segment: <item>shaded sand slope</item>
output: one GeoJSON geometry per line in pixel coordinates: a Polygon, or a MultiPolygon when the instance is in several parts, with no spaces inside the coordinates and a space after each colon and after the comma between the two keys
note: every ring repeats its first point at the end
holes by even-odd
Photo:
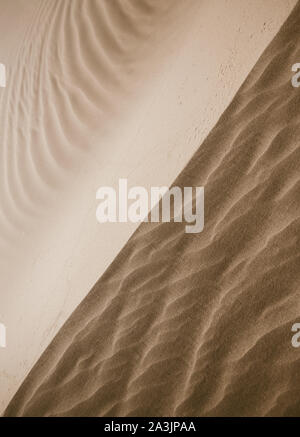
{"type": "Polygon", "coordinates": [[[300,218],[300,146],[300,91],[291,87],[291,65],[300,60],[300,3],[261,58],[216,126],[175,182],[180,186],[205,185],[205,228],[202,234],[190,235],[184,234],[184,224],[142,224],[106,272],[64,326],[35,366],[6,410],[6,415],[102,415],[205,415],[300,415],[300,370],[299,351],[291,346],[291,327],[300,317],[300,256],[299,252],[300,218]]]}

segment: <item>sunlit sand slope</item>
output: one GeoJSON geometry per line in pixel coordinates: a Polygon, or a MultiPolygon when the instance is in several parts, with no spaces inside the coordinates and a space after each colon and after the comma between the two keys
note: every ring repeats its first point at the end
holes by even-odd
{"type": "Polygon", "coordinates": [[[170,0],[155,3],[144,0],[138,2],[130,0],[100,1],[80,0],[46,0],[39,3],[36,9],[33,24],[29,26],[17,51],[18,64],[7,68],[8,83],[6,92],[0,95],[1,113],[0,123],[2,143],[1,148],[0,225],[0,246],[6,249],[33,227],[32,219],[40,216],[47,200],[66,180],[68,175],[95,143],[93,132],[97,132],[98,137],[113,128],[114,117],[128,106],[128,92],[137,86],[132,80],[138,69],[146,68],[140,58],[149,55],[150,48],[147,44],[151,34],[156,32],[161,20],[172,6],[170,0]]]}
{"type": "Polygon", "coordinates": [[[300,318],[300,207],[299,203],[300,193],[300,91],[291,86],[291,66],[300,60],[300,8],[299,4],[259,61],[216,126],[175,182],[179,186],[205,186],[205,228],[201,234],[188,235],[184,231],[184,224],[143,224],[64,326],[35,366],[6,410],[6,416],[106,415],[113,416],[136,415],[199,415],[203,416],[232,415],[274,415],[287,416],[300,414],[300,351],[291,346],[291,325],[300,318]]]}

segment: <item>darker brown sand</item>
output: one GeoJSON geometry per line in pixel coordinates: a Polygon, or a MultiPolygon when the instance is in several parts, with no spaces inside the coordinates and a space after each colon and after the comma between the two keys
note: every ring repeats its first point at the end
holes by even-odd
{"type": "Polygon", "coordinates": [[[257,64],[216,126],[175,182],[182,186],[205,186],[205,227],[203,233],[187,235],[184,231],[185,224],[142,224],[138,230],[64,326],[30,373],[6,410],[5,416],[269,416],[300,415],[300,350],[291,347],[291,325],[300,320],[300,255],[299,250],[300,228],[300,114],[300,90],[291,87],[291,66],[300,60],[300,3],[290,17],[257,64]]]}

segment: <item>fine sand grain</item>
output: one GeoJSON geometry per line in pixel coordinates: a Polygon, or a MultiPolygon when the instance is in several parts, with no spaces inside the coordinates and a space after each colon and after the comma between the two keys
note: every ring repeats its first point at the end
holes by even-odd
{"type": "MultiPolygon", "coordinates": [[[[300,3],[258,62],[222,117],[175,182],[179,186],[205,186],[205,230],[200,234],[186,235],[183,224],[142,224],[137,231],[63,327],[32,370],[6,410],[5,416],[175,416],[236,416],[271,415],[288,416],[300,414],[300,392],[299,351],[291,346],[291,325],[300,318],[300,258],[299,249],[300,227],[300,146],[300,91],[291,87],[291,66],[300,60],[300,3]]],[[[53,162],[58,151],[53,149],[53,162]]],[[[93,101],[92,89],[88,100],[93,101]]]]}
{"type": "Polygon", "coordinates": [[[18,0],[0,0],[0,62],[6,65],[7,87],[0,89],[0,322],[6,325],[7,341],[6,348],[0,348],[0,415],[34,365],[64,324],[112,262],[138,227],[137,223],[113,223],[99,224],[96,220],[96,190],[102,185],[116,187],[119,177],[128,178],[129,186],[170,186],[205,139],[231,101],[264,50],[273,39],[296,4],[295,0],[18,0]]]}

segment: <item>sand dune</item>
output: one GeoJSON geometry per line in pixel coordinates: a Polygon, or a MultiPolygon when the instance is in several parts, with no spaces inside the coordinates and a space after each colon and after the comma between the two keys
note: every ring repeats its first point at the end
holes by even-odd
{"type": "Polygon", "coordinates": [[[139,225],[131,223],[99,224],[95,218],[95,193],[100,185],[116,186],[120,177],[127,177],[130,185],[142,185],[148,189],[154,185],[171,185],[221,116],[263,51],[274,37],[297,0],[243,0],[66,0],[0,0],[0,62],[6,65],[7,87],[0,89],[0,237],[1,263],[0,323],[6,325],[6,348],[0,347],[0,412],[1,414],[33,366],[69,317],[109,266],[139,225]]]}
{"type": "Polygon", "coordinates": [[[222,117],[175,182],[179,186],[206,186],[205,231],[200,234],[188,235],[184,233],[184,224],[143,224],[137,231],[63,327],[30,373],[5,412],[5,416],[125,416],[129,415],[162,416],[209,416],[300,415],[299,370],[299,352],[291,346],[291,325],[300,319],[299,281],[300,189],[299,166],[300,162],[299,91],[291,86],[291,66],[300,59],[300,47],[297,39],[300,29],[300,3],[258,62],[222,117]]]}
{"type": "MultiPolygon", "coordinates": [[[[2,255],[0,266],[1,285],[0,306],[0,321],[7,325],[8,344],[5,350],[0,349],[0,411],[4,408],[21,381],[62,324],[87,293],[101,271],[101,262],[109,264],[124,243],[112,244],[100,261],[88,261],[85,255],[87,250],[97,252],[106,246],[96,225],[94,210],[95,191],[99,182],[99,174],[108,184],[111,180],[116,159],[125,162],[124,155],[130,156],[123,135],[123,126],[142,89],[146,90],[147,76],[160,66],[153,59],[164,35],[166,20],[170,20],[169,28],[176,25],[180,1],[151,2],[147,1],[41,0],[2,0],[1,5],[0,26],[3,34],[0,43],[1,62],[5,63],[7,75],[7,87],[0,92],[1,175],[0,194],[0,246],[2,255]],[[76,279],[70,272],[80,270],[73,264],[76,258],[80,266],[82,279],[76,279]],[[88,213],[92,224],[83,229],[88,213]],[[80,256],[87,261],[86,267],[79,260],[80,256]],[[81,244],[83,236],[90,241],[81,244]],[[92,266],[93,272],[83,273],[92,266]]],[[[188,1],[185,13],[189,14],[192,2],[188,1]]],[[[138,164],[132,159],[132,167],[138,164]]]]}

